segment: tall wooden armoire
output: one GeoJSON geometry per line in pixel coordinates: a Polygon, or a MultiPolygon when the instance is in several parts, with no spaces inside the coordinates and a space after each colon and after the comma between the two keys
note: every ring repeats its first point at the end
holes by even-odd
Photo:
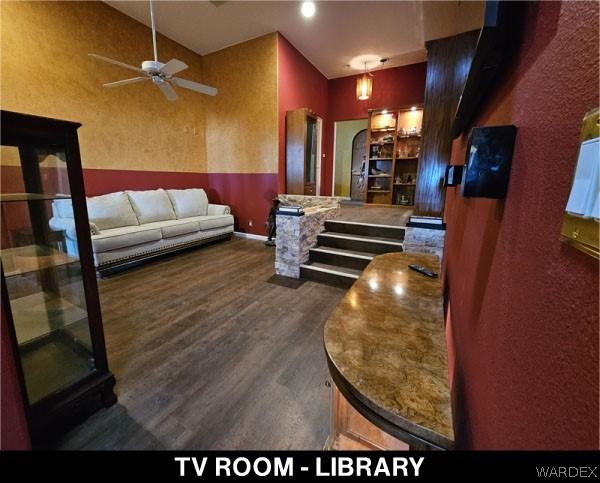
{"type": "Polygon", "coordinates": [[[316,188],[318,145],[318,117],[306,108],[302,108],[286,112],[286,194],[316,195],[316,188]]]}

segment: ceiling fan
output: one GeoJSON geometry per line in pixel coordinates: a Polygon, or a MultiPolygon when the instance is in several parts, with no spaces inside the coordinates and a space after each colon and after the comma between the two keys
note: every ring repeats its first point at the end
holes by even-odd
{"type": "Polygon", "coordinates": [[[118,81],[103,84],[104,87],[114,87],[151,80],[162,92],[169,101],[173,101],[179,99],[171,84],[183,88],[192,90],[204,94],[215,96],[218,92],[216,88],[195,82],[172,76],[175,74],[189,68],[184,62],[176,59],[172,59],[165,64],[158,61],[156,38],[156,31],[153,4],[152,0],[149,0],[153,43],[154,60],[143,61],[140,68],[96,54],[87,54],[90,56],[102,61],[123,67],[144,74],[140,76],[118,81]]]}

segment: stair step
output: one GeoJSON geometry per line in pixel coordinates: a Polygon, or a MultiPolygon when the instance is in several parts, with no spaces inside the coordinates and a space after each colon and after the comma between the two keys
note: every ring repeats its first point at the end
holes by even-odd
{"type": "Polygon", "coordinates": [[[320,247],[330,247],[356,251],[367,252],[377,254],[402,251],[403,244],[400,240],[381,237],[377,237],[353,234],[352,235],[326,231],[319,234],[317,240],[320,247]]]}
{"type": "Polygon", "coordinates": [[[403,240],[405,235],[405,227],[390,225],[366,223],[338,220],[325,220],[325,227],[327,231],[341,233],[361,235],[377,237],[382,237],[400,240],[403,240]]]}
{"type": "Polygon", "coordinates": [[[346,288],[350,287],[359,277],[361,273],[361,270],[359,270],[316,262],[310,262],[301,265],[300,272],[302,278],[325,283],[336,286],[346,288]]]}
{"type": "Polygon", "coordinates": [[[323,246],[319,246],[310,249],[309,253],[310,261],[360,270],[364,269],[376,255],[375,253],[363,252],[323,246]]]}

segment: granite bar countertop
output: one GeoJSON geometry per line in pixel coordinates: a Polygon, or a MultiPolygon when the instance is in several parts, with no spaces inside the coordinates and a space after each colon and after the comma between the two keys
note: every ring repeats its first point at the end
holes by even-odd
{"type": "Polygon", "coordinates": [[[325,348],[332,377],[349,402],[368,419],[385,431],[418,447],[422,442],[441,449],[452,449],[454,438],[449,387],[441,284],[439,278],[430,278],[409,269],[407,265],[414,263],[439,271],[438,257],[426,254],[390,253],[375,257],[336,308],[326,323],[324,333],[325,348]]]}

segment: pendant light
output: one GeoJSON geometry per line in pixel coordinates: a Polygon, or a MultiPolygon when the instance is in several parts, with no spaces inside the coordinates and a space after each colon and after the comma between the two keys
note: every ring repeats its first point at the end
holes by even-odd
{"type": "Polygon", "coordinates": [[[357,79],[356,94],[358,100],[366,100],[370,98],[372,92],[372,88],[373,80],[371,74],[369,74],[367,70],[367,65],[365,61],[365,71],[362,77],[357,79]]]}

